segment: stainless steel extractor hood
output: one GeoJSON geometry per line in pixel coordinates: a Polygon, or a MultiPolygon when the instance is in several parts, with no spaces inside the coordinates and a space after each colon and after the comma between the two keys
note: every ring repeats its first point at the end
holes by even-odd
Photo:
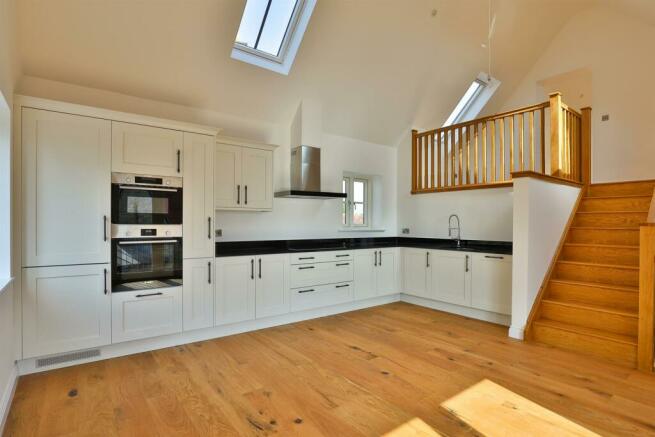
{"type": "Polygon", "coordinates": [[[275,193],[275,197],[294,198],[314,198],[318,199],[341,198],[345,198],[347,194],[338,192],[327,192],[321,191],[321,152],[320,148],[302,145],[291,149],[290,174],[290,189],[275,193]]]}

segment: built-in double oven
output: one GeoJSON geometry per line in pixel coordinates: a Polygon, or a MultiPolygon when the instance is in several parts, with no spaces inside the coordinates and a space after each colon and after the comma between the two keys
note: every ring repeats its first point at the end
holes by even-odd
{"type": "Polygon", "coordinates": [[[136,291],[149,290],[182,285],[182,207],[183,189],[182,178],[118,173],[112,173],[112,292],[136,291]]]}

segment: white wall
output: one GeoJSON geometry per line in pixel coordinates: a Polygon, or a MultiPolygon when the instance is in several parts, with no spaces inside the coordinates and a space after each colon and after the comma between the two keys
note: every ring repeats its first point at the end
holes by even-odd
{"type": "MultiPolygon", "coordinates": [[[[281,239],[369,237],[396,236],[396,149],[324,133],[322,137],[321,158],[321,180],[322,190],[340,192],[343,173],[350,172],[373,176],[373,194],[372,228],[381,232],[341,232],[341,200],[295,199],[275,198],[273,212],[262,213],[217,211],[216,216],[216,227],[222,229],[224,236],[216,241],[264,240],[281,239]]],[[[275,151],[275,191],[281,190],[289,187],[289,145],[284,145],[275,151]]]]}
{"type": "Polygon", "coordinates": [[[593,109],[592,132],[592,178],[594,182],[646,179],[655,179],[655,150],[652,137],[652,121],[655,117],[655,89],[652,85],[652,74],[655,69],[655,27],[611,9],[599,6],[578,13],[564,26],[512,95],[503,105],[505,110],[535,103],[541,99],[539,82],[557,75],[584,68],[591,74],[591,105],[593,109]],[[601,118],[602,114],[610,114],[610,120],[602,123],[601,118]]]}
{"type": "MultiPolygon", "coordinates": [[[[10,174],[9,165],[11,157],[9,145],[11,137],[11,107],[16,77],[20,74],[14,44],[14,24],[15,20],[13,0],[0,0],[0,92],[4,101],[0,102],[0,169],[0,198],[1,203],[0,210],[0,228],[3,232],[10,227],[10,212],[5,207],[7,199],[7,186],[10,182],[10,174]]],[[[3,290],[2,277],[11,274],[3,265],[0,269],[0,434],[2,432],[17,375],[14,362],[16,357],[16,329],[14,317],[14,292],[11,284],[3,290]]],[[[10,247],[10,241],[7,241],[7,236],[3,234],[0,238],[0,250],[6,252],[10,247]]],[[[0,261],[6,263],[7,259],[0,255],[0,261]]]]}
{"type": "Polygon", "coordinates": [[[533,178],[520,178],[514,180],[513,243],[512,315],[510,336],[522,340],[525,325],[533,304],[569,219],[581,188],[556,184],[533,178]]]}
{"type": "Polygon", "coordinates": [[[411,134],[399,142],[397,167],[398,179],[398,236],[403,228],[410,228],[410,237],[440,238],[448,238],[448,219],[451,214],[458,214],[461,224],[461,237],[465,239],[503,241],[512,241],[512,215],[513,201],[512,188],[501,188],[411,195],[411,134]]]}

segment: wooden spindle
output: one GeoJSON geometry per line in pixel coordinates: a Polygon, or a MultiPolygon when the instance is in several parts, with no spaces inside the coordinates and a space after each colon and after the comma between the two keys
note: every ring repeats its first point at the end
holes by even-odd
{"type": "Polygon", "coordinates": [[[540,137],[541,159],[541,173],[546,175],[545,165],[546,161],[545,150],[545,107],[540,110],[540,133],[541,133],[540,137]]]}
{"type": "Polygon", "coordinates": [[[478,151],[479,145],[479,140],[478,125],[477,122],[474,126],[474,182],[477,185],[479,181],[478,177],[478,173],[479,155],[478,151]]]}
{"type": "Polygon", "coordinates": [[[524,161],[525,163],[524,154],[524,115],[522,112],[519,116],[519,155],[520,165],[519,167],[520,171],[524,171],[524,161]]]}
{"type": "Polygon", "coordinates": [[[469,184],[471,183],[470,170],[470,154],[471,132],[471,125],[469,125],[466,129],[466,183],[469,184]]]}
{"type": "Polygon", "coordinates": [[[442,141],[442,135],[441,131],[437,131],[436,137],[437,145],[437,188],[442,188],[442,149],[441,145],[442,141]]]}
{"type": "Polygon", "coordinates": [[[510,157],[510,175],[514,171],[515,167],[514,144],[514,117],[513,115],[509,117],[509,145],[510,151],[509,149],[510,157]]]}
{"type": "Polygon", "coordinates": [[[534,113],[532,110],[529,114],[529,136],[530,158],[530,170],[533,171],[535,170],[535,153],[534,130],[534,113]]]}
{"type": "Polygon", "coordinates": [[[561,176],[563,165],[562,153],[564,148],[564,120],[561,93],[558,92],[550,94],[551,124],[550,123],[551,137],[551,166],[550,173],[554,176],[561,176]]]}
{"type": "Polygon", "coordinates": [[[581,182],[588,186],[591,182],[591,112],[592,110],[589,106],[581,109],[582,116],[581,121],[581,182]]]}
{"type": "Polygon", "coordinates": [[[430,153],[430,168],[431,166],[430,175],[430,188],[435,188],[435,145],[434,143],[435,139],[434,134],[429,135],[430,153]]]}
{"type": "Polygon", "coordinates": [[[417,138],[418,130],[412,130],[412,165],[411,169],[412,177],[412,192],[415,192],[417,189],[417,173],[418,175],[417,166],[417,138]]]}
{"type": "Polygon", "coordinates": [[[487,183],[487,121],[484,121],[482,125],[482,183],[487,183]]]}
{"type": "Polygon", "coordinates": [[[449,186],[449,171],[450,141],[449,132],[446,128],[443,133],[444,139],[444,179],[443,186],[445,187],[449,186]]]}
{"type": "Polygon", "coordinates": [[[496,151],[496,120],[492,120],[490,127],[491,152],[491,182],[496,182],[496,158],[497,160],[496,151]]]}
{"type": "Polygon", "coordinates": [[[506,172],[505,165],[505,135],[504,131],[505,119],[501,118],[499,121],[499,136],[500,158],[500,169],[501,167],[500,181],[505,181],[505,176],[506,172]]]}
{"type": "Polygon", "coordinates": [[[451,186],[455,187],[456,181],[456,153],[455,149],[456,145],[456,132],[455,128],[450,130],[451,136],[451,145],[450,149],[451,155],[450,154],[451,160],[451,186]]]}
{"type": "Polygon", "coordinates": [[[458,131],[458,176],[457,180],[459,186],[463,184],[463,174],[462,176],[463,170],[463,129],[461,126],[458,131]]]}

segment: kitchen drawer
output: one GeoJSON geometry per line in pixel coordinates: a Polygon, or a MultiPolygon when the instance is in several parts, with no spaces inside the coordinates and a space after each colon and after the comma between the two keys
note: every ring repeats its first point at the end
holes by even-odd
{"type": "Polygon", "coordinates": [[[292,265],[290,278],[291,288],[306,287],[316,285],[321,285],[352,281],[353,279],[353,262],[348,259],[343,261],[331,262],[308,264],[292,265]]]}
{"type": "Polygon", "coordinates": [[[340,304],[352,301],[353,297],[353,289],[352,282],[343,282],[335,284],[315,286],[293,289],[291,291],[291,311],[299,311],[340,304]]]}
{"type": "Polygon", "coordinates": [[[345,260],[352,260],[352,251],[328,251],[326,252],[308,252],[291,254],[290,258],[290,262],[292,265],[301,264],[325,262],[345,260]]]}
{"type": "Polygon", "coordinates": [[[113,293],[111,297],[112,301],[112,343],[127,341],[177,333],[181,332],[183,327],[183,287],[169,287],[160,289],[113,293]]]}

